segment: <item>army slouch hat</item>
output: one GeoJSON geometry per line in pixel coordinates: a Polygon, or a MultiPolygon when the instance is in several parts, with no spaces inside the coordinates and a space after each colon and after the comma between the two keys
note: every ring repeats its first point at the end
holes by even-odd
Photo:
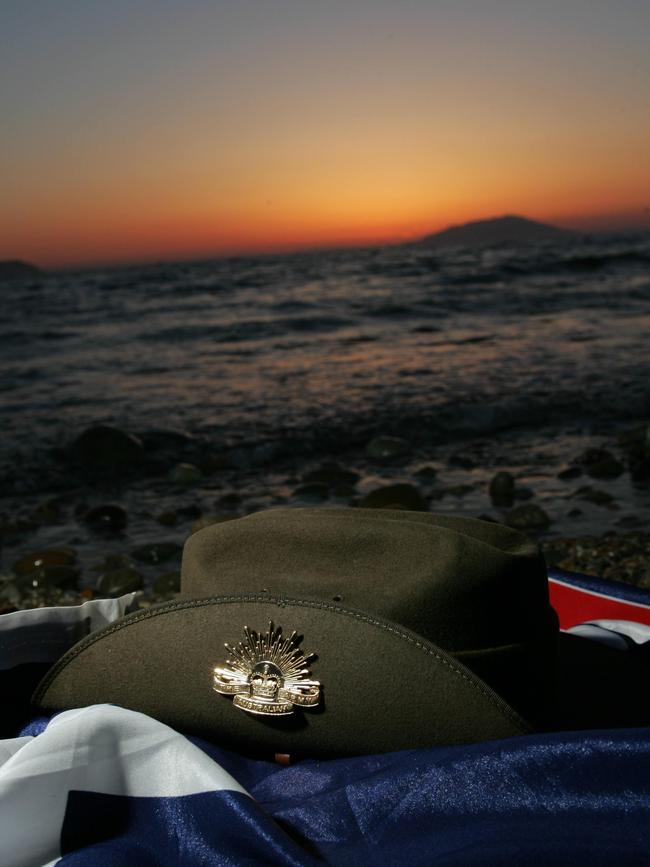
{"type": "MultiPolygon", "coordinates": [[[[108,702],[148,714],[180,730],[251,754],[329,757],[504,738],[539,730],[612,724],[597,702],[587,709],[594,684],[602,686],[601,672],[620,688],[618,661],[605,647],[585,652],[585,640],[559,634],[557,617],[549,603],[546,565],[537,545],[522,534],[503,525],[474,519],[394,510],[308,509],[273,509],[205,528],[191,536],[184,547],[180,598],[129,615],[80,641],[55,664],[35,690],[34,704],[50,711],[108,702]]],[[[613,724],[635,724],[640,712],[628,704],[613,724]]]]}

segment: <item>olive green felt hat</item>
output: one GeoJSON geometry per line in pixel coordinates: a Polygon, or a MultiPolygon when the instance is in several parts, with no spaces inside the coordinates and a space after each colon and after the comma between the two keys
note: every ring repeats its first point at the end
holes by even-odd
{"type": "Polygon", "coordinates": [[[342,509],[276,509],[208,527],[191,536],[184,547],[181,598],[126,617],[79,642],[50,671],[35,691],[34,702],[46,711],[107,702],[144,712],[174,727],[250,753],[325,756],[380,752],[421,746],[473,742],[517,735],[554,724],[558,619],[549,604],[546,568],[538,547],[521,534],[501,525],[472,519],[402,511],[342,509]]]}

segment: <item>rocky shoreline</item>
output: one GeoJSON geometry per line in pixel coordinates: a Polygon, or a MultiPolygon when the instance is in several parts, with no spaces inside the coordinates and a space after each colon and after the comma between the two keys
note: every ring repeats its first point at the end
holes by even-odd
{"type": "Polygon", "coordinates": [[[382,434],[365,439],[353,437],[347,450],[280,449],[273,443],[215,445],[175,431],[152,431],[140,436],[102,424],[82,432],[34,473],[20,463],[4,468],[4,495],[0,524],[3,552],[0,580],[0,613],[41,606],[77,604],[88,599],[141,590],[144,605],[173,598],[178,591],[182,544],[189,534],[205,526],[276,506],[351,506],[367,508],[400,508],[461,514],[504,522],[537,538],[550,565],[650,588],[650,426],[641,422],[631,427],[611,424],[598,429],[524,430],[493,437],[438,444],[427,442],[426,436],[382,434]]]}

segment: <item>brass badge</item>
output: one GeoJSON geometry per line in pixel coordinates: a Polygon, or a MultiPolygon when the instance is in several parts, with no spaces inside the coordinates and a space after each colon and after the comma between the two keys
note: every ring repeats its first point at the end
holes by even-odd
{"type": "Polygon", "coordinates": [[[317,706],[320,698],[320,682],[310,679],[309,665],[315,658],[314,654],[305,655],[298,646],[297,633],[293,632],[289,638],[282,638],[282,627],[276,627],[270,621],[267,633],[258,633],[244,626],[245,640],[232,647],[226,642],[225,647],[229,655],[225,665],[214,667],[214,690],[222,694],[234,696],[233,704],[240,709],[255,714],[279,716],[293,713],[294,705],[305,707],[317,706]]]}

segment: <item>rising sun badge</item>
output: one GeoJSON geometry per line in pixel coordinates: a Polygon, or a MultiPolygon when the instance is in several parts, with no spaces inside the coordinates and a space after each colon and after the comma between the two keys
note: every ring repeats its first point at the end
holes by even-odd
{"type": "Polygon", "coordinates": [[[259,633],[244,626],[245,640],[233,645],[225,644],[228,655],[225,665],[214,667],[214,690],[222,694],[234,696],[233,705],[252,714],[280,716],[292,714],[294,706],[311,707],[318,705],[320,698],[320,682],[310,679],[309,665],[316,657],[312,654],[306,655],[298,646],[298,637],[295,631],[287,638],[282,638],[282,627],[276,627],[270,621],[267,633],[259,633]]]}

